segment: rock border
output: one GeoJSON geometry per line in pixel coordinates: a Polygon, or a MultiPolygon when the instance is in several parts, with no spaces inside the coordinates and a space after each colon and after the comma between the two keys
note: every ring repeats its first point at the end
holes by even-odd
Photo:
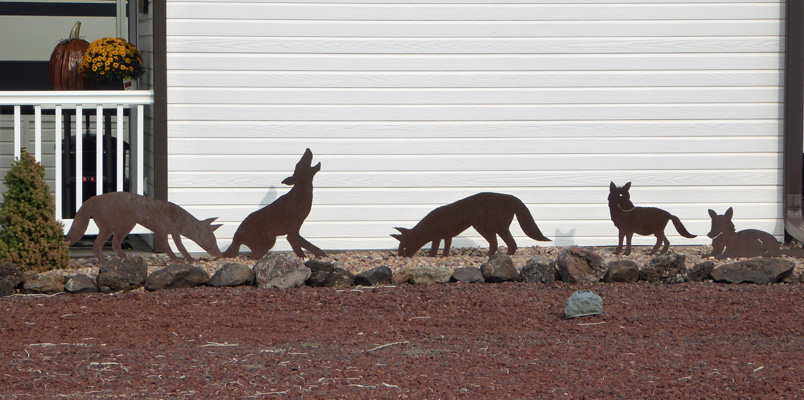
{"type": "Polygon", "coordinates": [[[68,269],[38,273],[22,273],[14,264],[3,264],[0,274],[0,297],[16,294],[51,295],[61,293],[110,293],[133,290],[165,290],[200,286],[229,287],[248,285],[269,288],[289,289],[302,286],[343,288],[410,284],[423,285],[457,282],[466,284],[481,283],[522,282],[548,284],[555,282],[590,284],[602,282],[609,283],[631,283],[640,281],[667,284],[694,282],[770,284],[777,283],[804,283],[804,273],[795,274],[795,262],[781,258],[759,258],[736,260],[718,265],[709,260],[687,267],[685,254],[673,253],[656,256],[641,266],[632,260],[619,259],[606,262],[602,256],[587,248],[572,246],[561,249],[555,260],[537,254],[522,265],[516,265],[508,255],[498,253],[476,266],[466,266],[454,268],[431,266],[406,267],[393,271],[385,264],[354,274],[341,267],[339,263],[311,259],[304,262],[291,254],[270,253],[251,267],[235,262],[227,263],[211,276],[203,267],[187,264],[168,265],[148,273],[145,261],[141,256],[110,260],[101,268],[95,278],[83,273],[70,274],[68,269]]]}

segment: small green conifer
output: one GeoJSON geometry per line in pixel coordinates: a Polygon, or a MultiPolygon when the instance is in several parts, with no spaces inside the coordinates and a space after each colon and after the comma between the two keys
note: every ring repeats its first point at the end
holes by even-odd
{"type": "Polygon", "coordinates": [[[3,202],[0,206],[0,262],[13,262],[23,271],[42,271],[65,268],[69,265],[69,249],[64,239],[63,224],[55,219],[55,203],[45,179],[45,167],[35,161],[33,156],[23,149],[20,159],[13,162],[4,180],[7,191],[3,196],[3,202]]]}

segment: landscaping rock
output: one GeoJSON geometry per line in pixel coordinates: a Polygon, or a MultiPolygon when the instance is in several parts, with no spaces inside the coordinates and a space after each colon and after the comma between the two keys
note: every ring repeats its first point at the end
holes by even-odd
{"type": "Polygon", "coordinates": [[[269,254],[254,264],[253,270],[255,274],[255,281],[258,287],[264,288],[272,280],[287,272],[300,268],[308,269],[301,260],[292,255],[284,254],[269,254]]]}
{"type": "Polygon", "coordinates": [[[715,282],[722,283],[746,283],[767,284],[780,282],[788,276],[792,274],[795,266],[794,262],[788,260],[775,258],[757,258],[719,266],[713,269],[711,276],[715,282]]]}
{"type": "Polygon", "coordinates": [[[22,284],[21,292],[27,294],[50,294],[59,293],[64,291],[64,277],[62,272],[52,271],[39,274],[35,273],[26,274],[25,279],[22,284]]]}
{"type": "Polygon", "coordinates": [[[713,271],[715,264],[713,261],[706,261],[701,263],[697,264],[690,268],[689,273],[688,273],[690,281],[695,282],[702,282],[711,279],[711,272],[713,271]]]}
{"type": "Polygon", "coordinates": [[[184,288],[188,288],[206,284],[210,278],[207,272],[202,268],[186,264],[176,264],[157,270],[147,277],[145,284],[146,290],[153,291],[164,289],[184,288]]]}
{"type": "Polygon", "coordinates": [[[412,268],[412,276],[410,279],[410,283],[418,285],[426,285],[442,283],[447,283],[452,276],[452,272],[449,268],[429,266],[427,267],[422,267],[412,268]]]}
{"type": "Polygon", "coordinates": [[[7,296],[13,294],[15,289],[24,281],[24,273],[18,268],[16,264],[10,263],[0,263],[0,296],[7,296]]]}
{"type": "Polygon", "coordinates": [[[514,267],[513,262],[508,255],[502,253],[498,253],[491,256],[488,261],[481,265],[480,269],[486,282],[495,283],[513,281],[517,281],[521,279],[519,271],[514,267]]]}
{"type": "Polygon", "coordinates": [[[485,279],[481,270],[477,267],[462,267],[454,270],[450,279],[450,281],[454,282],[477,283],[484,283],[485,279]]]}
{"type": "Polygon", "coordinates": [[[367,271],[363,271],[357,274],[354,282],[356,285],[367,286],[383,285],[391,281],[393,274],[392,270],[386,266],[379,266],[367,271]]]}
{"type": "Polygon", "coordinates": [[[147,274],[147,267],[142,257],[129,257],[122,259],[116,258],[107,261],[100,267],[96,281],[97,286],[101,292],[106,293],[135,289],[142,286],[145,282],[147,274]]]}
{"type": "Polygon", "coordinates": [[[525,282],[552,283],[561,278],[560,277],[557,267],[556,262],[547,258],[540,256],[535,256],[528,260],[525,266],[520,271],[521,279],[525,282]]]}
{"type": "Polygon", "coordinates": [[[392,278],[392,282],[396,285],[410,283],[413,276],[413,267],[404,267],[394,272],[392,278]]]}
{"type": "Polygon", "coordinates": [[[305,264],[311,271],[311,275],[306,282],[307,285],[315,287],[335,287],[339,288],[348,287],[354,285],[355,277],[351,272],[339,267],[335,264],[328,262],[323,262],[316,260],[308,260],[305,264]]]}
{"type": "Polygon", "coordinates": [[[227,263],[220,268],[210,279],[207,283],[208,286],[219,287],[232,287],[244,285],[253,285],[255,280],[255,273],[251,268],[245,265],[237,263],[227,263]]]}
{"type": "Polygon", "coordinates": [[[95,293],[99,291],[93,280],[88,275],[79,274],[68,279],[64,286],[64,290],[70,293],[95,293]]]}
{"type": "Polygon", "coordinates": [[[582,290],[576,292],[566,301],[564,309],[565,315],[568,318],[573,318],[603,314],[603,302],[601,297],[588,290],[582,290]]]}
{"type": "Polygon", "coordinates": [[[630,260],[617,260],[607,263],[608,267],[607,272],[603,279],[604,282],[621,282],[632,283],[638,281],[640,276],[640,271],[638,265],[634,262],[630,260]]]}
{"type": "Polygon", "coordinates": [[[303,286],[311,274],[311,270],[306,267],[300,267],[287,271],[283,271],[277,276],[263,283],[258,283],[258,287],[265,289],[277,288],[278,289],[289,289],[303,286]]]}
{"type": "Polygon", "coordinates": [[[640,272],[640,279],[645,281],[659,283],[673,284],[687,282],[689,281],[688,271],[685,265],[686,255],[672,253],[657,256],[642,268],[640,272]]]}
{"type": "Polygon", "coordinates": [[[562,249],[556,261],[559,273],[562,281],[570,283],[590,283],[599,282],[607,272],[607,268],[603,258],[598,254],[592,251],[576,246],[562,249]]]}

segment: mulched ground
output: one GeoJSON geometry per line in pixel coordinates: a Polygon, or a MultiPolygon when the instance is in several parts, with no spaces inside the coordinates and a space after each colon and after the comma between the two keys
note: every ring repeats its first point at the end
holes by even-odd
{"type": "Polygon", "coordinates": [[[804,284],[744,285],[693,283],[675,285],[635,284],[552,285],[525,283],[457,284],[337,289],[305,287],[286,291],[258,289],[254,287],[177,289],[154,292],[41,296],[17,295],[0,299],[0,398],[44,399],[181,398],[205,399],[282,398],[336,399],[406,398],[411,399],[638,399],[736,399],[804,398],[804,284]],[[604,315],[570,320],[563,317],[563,304],[574,291],[589,288],[604,299],[604,315]]]}

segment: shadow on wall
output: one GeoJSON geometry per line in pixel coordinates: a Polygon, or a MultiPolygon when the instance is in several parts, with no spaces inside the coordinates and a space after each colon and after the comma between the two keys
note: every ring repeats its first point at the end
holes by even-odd
{"type": "Polygon", "coordinates": [[[572,229],[565,232],[563,232],[559,229],[556,229],[556,232],[554,236],[554,245],[557,247],[566,247],[576,245],[576,243],[574,239],[575,235],[576,229],[572,229]]]}

